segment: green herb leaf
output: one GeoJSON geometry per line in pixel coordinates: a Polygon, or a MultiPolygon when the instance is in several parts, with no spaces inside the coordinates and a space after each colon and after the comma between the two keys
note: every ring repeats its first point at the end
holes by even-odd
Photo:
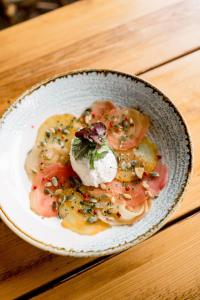
{"type": "Polygon", "coordinates": [[[44,188],[44,194],[47,194],[45,195],[51,194],[51,191],[50,190],[46,188],[45,190],[44,188]]]}
{"type": "Polygon", "coordinates": [[[81,139],[77,138],[75,138],[73,142],[72,149],[75,159],[80,159],[87,156],[87,154],[91,147],[90,143],[86,141],[81,141],[81,139]]]}
{"type": "Polygon", "coordinates": [[[94,153],[92,151],[89,155],[90,169],[94,169],[94,161],[95,161],[94,157],[94,153]]]}
{"type": "Polygon", "coordinates": [[[94,162],[97,160],[99,160],[105,157],[105,156],[108,152],[109,149],[106,143],[106,142],[99,148],[97,150],[97,145],[94,143],[90,141],[84,141],[78,138],[75,138],[72,145],[72,150],[75,160],[80,159],[84,157],[88,158],[90,164],[90,168],[93,169],[94,169],[94,162]]]}
{"type": "Polygon", "coordinates": [[[92,152],[88,153],[89,154],[90,166],[91,169],[94,169],[94,162],[101,159],[105,157],[105,155],[109,152],[107,151],[98,152],[97,150],[93,150],[95,151],[90,151],[92,152]]]}
{"type": "Polygon", "coordinates": [[[102,151],[104,152],[99,152],[101,153],[97,152],[95,154],[95,160],[98,160],[104,158],[108,152],[109,151],[102,151]]]}

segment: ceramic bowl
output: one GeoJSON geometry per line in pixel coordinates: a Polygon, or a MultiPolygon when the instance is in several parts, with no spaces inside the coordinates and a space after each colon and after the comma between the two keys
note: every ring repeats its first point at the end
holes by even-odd
{"type": "Polygon", "coordinates": [[[1,207],[0,212],[2,220],[19,236],[33,245],[57,254],[77,256],[97,256],[109,254],[120,251],[134,245],[150,236],[161,228],[171,214],[175,209],[181,198],[187,183],[191,170],[191,144],[186,126],[180,114],[170,100],[160,91],[148,83],[134,76],[113,71],[101,70],[85,70],[61,75],[40,84],[29,90],[16,101],[3,116],[0,122],[0,200],[1,207]],[[168,167],[169,173],[169,179],[167,185],[153,204],[148,214],[139,222],[131,226],[119,226],[110,228],[93,236],[81,235],[63,228],[57,218],[42,218],[31,211],[29,207],[29,198],[30,184],[25,173],[24,164],[26,155],[33,145],[38,127],[48,117],[54,114],[72,113],[78,115],[93,102],[100,99],[109,99],[119,105],[130,107],[136,107],[151,118],[150,136],[155,141],[159,148],[165,163],[168,167]]]}

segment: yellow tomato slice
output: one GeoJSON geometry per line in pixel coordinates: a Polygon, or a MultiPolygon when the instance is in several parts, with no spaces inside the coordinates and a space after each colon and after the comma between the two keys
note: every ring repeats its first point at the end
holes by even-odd
{"type": "Polygon", "coordinates": [[[71,230],[80,234],[91,235],[93,235],[106,229],[110,226],[109,225],[98,219],[94,222],[93,223],[91,219],[95,217],[93,216],[88,213],[84,214],[85,213],[82,213],[83,208],[82,201],[83,203],[83,198],[81,194],[72,189],[68,189],[70,190],[66,190],[65,194],[70,199],[68,199],[62,203],[61,204],[59,210],[59,214],[62,219],[61,223],[63,227],[67,228],[71,230]],[[91,222],[88,221],[91,220],[91,222]]]}
{"type": "Polygon", "coordinates": [[[36,140],[35,145],[32,150],[28,153],[25,164],[25,168],[28,175],[31,180],[34,176],[34,174],[41,170],[46,166],[56,163],[60,163],[64,164],[69,161],[69,154],[71,145],[71,141],[74,136],[76,131],[80,129],[82,126],[74,116],[69,114],[65,114],[61,115],[55,115],[49,118],[43,122],[38,131],[36,140]]]}
{"type": "Polygon", "coordinates": [[[99,218],[100,219],[104,222],[107,223],[112,226],[121,225],[130,225],[135,223],[142,219],[144,216],[148,211],[148,203],[147,199],[144,203],[137,207],[133,210],[130,211],[126,206],[122,204],[117,206],[113,206],[116,208],[112,211],[112,209],[111,209],[109,214],[106,213],[102,210],[98,210],[98,214],[99,218]]]}
{"type": "Polygon", "coordinates": [[[112,110],[107,114],[104,115],[104,122],[106,125],[108,132],[108,141],[111,147],[116,150],[128,150],[138,146],[144,137],[147,132],[149,125],[149,118],[137,110],[130,108],[118,108],[112,110]]]}
{"type": "Polygon", "coordinates": [[[125,151],[117,151],[115,152],[118,160],[118,170],[116,178],[117,179],[122,182],[130,182],[138,178],[135,175],[135,167],[142,167],[144,168],[144,172],[148,173],[153,171],[155,168],[157,164],[158,159],[157,157],[158,153],[157,146],[147,137],[145,137],[142,141],[140,145],[138,147],[131,150],[125,151]]]}
{"type": "Polygon", "coordinates": [[[118,163],[118,168],[117,172],[116,179],[122,182],[130,182],[134,180],[135,178],[134,167],[136,164],[135,160],[135,156],[133,150],[129,150],[127,151],[117,151],[115,152],[117,157],[118,163]]]}
{"type": "Polygon", "coordinates": [[[137,148],[132,151],[134,151],[135,159],[139,161],[140,165],[143,165],[146,173],[152,172],[155,168],[157,164],[158,158],[158,150],[156,145],[147,137],[145,137],[141,143],[137,148]]]}
{"type": "Polygon", "coordinates": [[[81,114],[80,120],[86,125],[90,125],[96,122],[102,121],[102,119],[104,115],[109,113],[109,112],[113,109],[117,107],[110,101],[102,100],[104,101],[96,101],[92,104],[91,108],[86,109],[82,115],[81,114]]]}
{"type": "Polygon", "coordinates": [[[65,114],[61,115],[54,115],[50,117],[40,126],[36,140],[36,142],[37,146],[48,145],[50,144],[58,146],[58,148],[62,148],[63,145],[64,147],[66,152],[69,153],[71,145],[71,141],[74,136],[75,132],[82,126],[80,124],[74,116],[70,114],[65,114]]]}

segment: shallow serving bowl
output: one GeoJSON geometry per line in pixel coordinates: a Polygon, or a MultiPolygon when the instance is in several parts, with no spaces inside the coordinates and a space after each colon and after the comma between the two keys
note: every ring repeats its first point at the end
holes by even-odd
{"type": "Polygon", "coordinates": [[[191,170],[191,144],[185,123],[177,110],[167,97],[148,83],[136,77],[114,71],[98,70],[86,70],[62,75],[40,84],[28,91],[17,100],[4,115],[0,122],[0,214],[2,219],[15,233],[28,242],[42,249],[64,255],[82,256],[103,255],[123,250],[145,239],[150,236],[163,226],[169,216],[174,210],[180,200],[187,183],[191,170]],[[78,115],[93,102],[99,99],[109,99],[119,105],[136,107],[150,117],[152,122],[150,130],[150,135],[157,144],[164,160],[169,170],[169,177],[168,184],[153,203],[151,210],[142,220],[131,226],[122,226],[110,228],[93,236],[80,235],[69,230],[62,228],[58,219],[54,218],[49,219],[39,217],[30,210],[28,197],[30,185],[24,170],[24,163],[26,155],[33,145],[39,125],[48,117],[54,114],[70,113],[78,115]]]}

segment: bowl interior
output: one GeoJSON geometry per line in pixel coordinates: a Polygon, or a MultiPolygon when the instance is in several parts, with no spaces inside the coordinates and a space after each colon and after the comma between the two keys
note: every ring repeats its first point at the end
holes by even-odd
{"type": "Polygon", "coordinates": [[[186,128],[179,114],[170,102],[163,95],[148,84],[137,78],[115,72],[91,71],[89,72],[78,72],[74,74],[59,77],[30,91],[5,114],[2,120],[0,132],[0,186],[1,216],[11,228],[23,238],[37,246],[60,254],[83,255],[103,254],[120,250],[145,238],[158,229],[175,205],[183,191],[187,181],[191,165],[190,145],[186,128]],[[54,114],[70,113],[78,115],[94,101],[100,99],[109,99],[119,105],[136,107],[151,118],[150,135],[159,147],[163,160],[169,168],[169,178],[167,186],[153,203],[151,210],[141,221],[132,226],[113,227],[94,236],[83,236],[61,227],[59,220],[55,219],[42,218],[34,214],[29,207],[29,198],[30,184],[24,170],[24,163],[26,155],[33,145],[39,125],[48,117],[54,114]]]}

